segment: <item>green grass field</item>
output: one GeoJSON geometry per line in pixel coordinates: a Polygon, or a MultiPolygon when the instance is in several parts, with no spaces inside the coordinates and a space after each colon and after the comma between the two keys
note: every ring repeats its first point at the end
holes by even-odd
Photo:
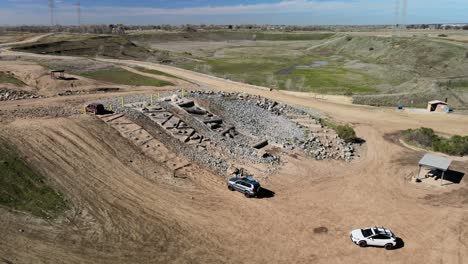
{"type": "Polygon", "coordinates": [[[93,79],[101,81],[109,82],[117,84],[127,85],[142,86],[152,86],[159,87],[163,86],[172,85],[172,83],[165,81],[136,74],[122,69],[109,69],[107,70],[102,70],[90,72],[81,73],[82,76],[93,79]]]}
{"type": "MultiPolygon", "coordinates": [[[[466,74],[468,57],[465,49],[452,44],[433,41],[425,38],[392,38],[357,36],[345,38],[339,34],[335,37],[329,36],[322,40],[282,42],[280,46],[274,42],[250,42],[249,46],[229,47],[216,46],[211,50],[206,49],[197,53],[197,61],[185,62],[177,66],[237,81],[279,89],[330,94],[361,95],[413,92],[415,80],[420,77],[436,78],[440,76],[455,75],[462,76],[466,74]],[[289,70],[297,66],[309,65],[315,61],[327,61],[328,65],[318,67],[289,70]]],[[[459,91],[465,91],[467,86],[465,82],[454,83],[452,89],[459,91]]],[[[425,90],[422,85],[419,90],[425,90]]]]}
{"type": "Polygon", "coordinates": [[[4,206],[12,209],[27,212],[39,217],[50,218],[54,218],[64,212],[68,207],[61,194],[55,191],[45,183],[45,179],[31,168],[18,156],[13,148],[5,144],[0,141],[0,206],[4,206]]]}
{"type": "Polygon", "coordinates": [[[329,65],[305,69],[296,69],[286,73],[281,73],[282,70],[301,65],[309,65],[315,61],[328,60],[325,58],[311,55],[297,56],[283,56],[280,54],[267,56],[259,54],[255,55],[245,56],[230,54],[228,58],[211,59],[203,63],[196,63],[185,65],[185,68],[215,75],[221,77],[256,85],[265,86],[279,89],[294,90],[334,94],[365,94],[377,92],[373,87],[379,81],[361,72],[345,69],[339,62],[331,61],[329,65]]]}
{"type": "Polygon", "coordinates": [[[173,75],[162,72],[157,70],[149,69],[142,67],[135,67],[136,70],[147,73],[158,75],[165,76],[177,79],[181,79],[180,78],[173,75]]]}
{"type": "MultiPolygon", "coordinates": [[[[310,91],[321,93],[336,94],[344,93],[349,94],[368,94],[378,92],[372,86],[378,83],[377,81],[366,74],[355,71],[348,70],[340,67],[332,66],[322,66],[324,67],[319,67],[307,69],[298,69],[289,74],[282,77],[283,79],[291,77],[292,85],[300,83],[304,83],[303,87],[310,91]],[[304,78],[304,82],[300,80],[304,78]]],[[[285,86],[280,88],[286,88],[285,86]]]]}
{"type": "Polygon", "coordinates": [[[12,85],[21,86],[25,84],[21,81],[5,73],[1,72],[0,73],[0,83],[5,83],[14,84],[12,85]]]}

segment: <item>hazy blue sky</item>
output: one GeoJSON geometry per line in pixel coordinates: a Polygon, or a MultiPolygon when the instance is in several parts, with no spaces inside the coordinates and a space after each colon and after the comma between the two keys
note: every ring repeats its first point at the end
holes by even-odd
{"type": "MultiPolygon", "coordinates": [[[[102,23],[149,24],[184,24],[188,23],[197,24],[246,24],[251,23],[264,24],[393,24],[396,20],[396,0],[229,0],[100,0],[81,0],[82,22],[86,24],[102,23]]],[[[468,0],[408,0],[407,23],[457,23],[468,22],[468,0]]],[[[0,0],[0,24],[16,25],[21,24],[50,24],[48,0],[0,0]]],[[[60,24],[77,24],[76,5],[77,0],[55,0],[56,12],[56,22],[60,24]]]]}

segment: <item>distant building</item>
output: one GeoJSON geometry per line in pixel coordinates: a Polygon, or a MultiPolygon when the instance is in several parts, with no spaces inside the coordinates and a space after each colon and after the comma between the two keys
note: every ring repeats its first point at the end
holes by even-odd
{"type": "Polygon", "coordinates": [[[468,24],[442,24],[441,27],[442,29],[447,30],[461,30],[467,28],[468,24]]]}
{"type": "Polygon", "coordinates": [[[120,24],[118,25],[109,25],[109,26],[111,30],[112,34],[124,35],[125,33],[124,25],[120,24]]]}
{"type": "Polygon", "coordinates": [[[447,102],[438,100],[436,100],[428,102],[427,109],[427,111],[432,112],[448,112],[450,108],[447,102]]]}

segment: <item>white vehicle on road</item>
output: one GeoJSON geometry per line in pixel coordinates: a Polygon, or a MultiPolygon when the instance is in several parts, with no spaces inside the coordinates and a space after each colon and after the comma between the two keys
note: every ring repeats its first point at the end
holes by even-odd
{"type": "Polygon", "coordinates": [[[371,228],[359,229],[353,230],[350,235],[350,237],[353,242],[361,247],[372,246],[378,246],[383,247],[388,250],[393,249],[397,243],[397,239],[394,235],[389,229],[382,227],[369,227],[371,228]]]}

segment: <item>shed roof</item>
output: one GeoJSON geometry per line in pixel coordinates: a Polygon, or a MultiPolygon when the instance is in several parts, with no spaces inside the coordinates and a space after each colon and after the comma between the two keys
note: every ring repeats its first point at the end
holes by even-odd
{"type": "Polygon", "coordinates": [[[443,157],[430,154],[425,154],[423,158],[419,161],[419,165],[422,166],[426,166],[442,170],[443,171],[447,171],[452,161],[450,159],[443,157]]]}
{"type": "Polygon", "coordinates": [[[447,102],[439,100],[432,100],[434,101],[429,101],[428,104],[447,104],[447,102]]]}

